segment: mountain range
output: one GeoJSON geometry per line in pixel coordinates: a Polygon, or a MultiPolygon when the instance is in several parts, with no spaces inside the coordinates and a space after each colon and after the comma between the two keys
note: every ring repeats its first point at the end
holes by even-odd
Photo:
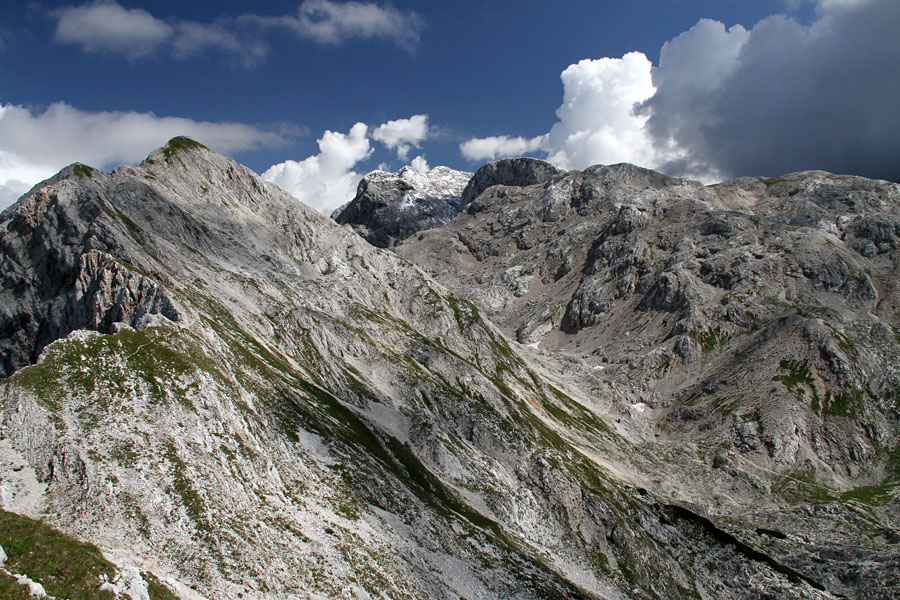
{"type": "Polygon", "coordinates": [[[34,187],[0,217],[0,593],[19,598],[35,585],[56,598],[594,598],[895,598],[900,592],[900,335],[897,329],[900,185],[818,171],[705,185],[622,164],[568,172],[533,158],[492,162],[472,174],[445,169],[369,174],[353,199],[329,220],[240,165],[187,138],[175,138],[140,164],[106,173],[78,163],[34,187]]]}

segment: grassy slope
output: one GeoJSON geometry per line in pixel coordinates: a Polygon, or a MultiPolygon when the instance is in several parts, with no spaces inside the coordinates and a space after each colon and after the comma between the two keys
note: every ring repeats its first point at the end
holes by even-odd
{"type": "MultiPolygon", "coordinates": [[[[0,510],[0,543],[8,557],[5,567],[10,573],[23,574],[42,585],[50,596],[72,600],[110,600],[114,597],[111,592],[99,590],[105,578],[112,579],[116,574],[116,566],[104,559],[101,553],[94,545],[81,542],[39,521],[12,513],[0,510]]],[[[13,599],[29,597],[25,587],[21,586],[10,576],[2,574],[0,578],[0,597],[13,599]]],[[[175,600],[176,596],[153,578],[149,591],[151,600],[175,600]]]]}

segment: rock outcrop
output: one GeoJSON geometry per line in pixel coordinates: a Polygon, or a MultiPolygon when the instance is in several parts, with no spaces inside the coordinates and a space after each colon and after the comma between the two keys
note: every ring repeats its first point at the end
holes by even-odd
{"type": "Polygon", "coordinates": [[[487,189],[495,185],[519,187],[542,184],[564,173],[564,171],[545,161],[533,158],[514,158],[501,160],[486,164],[479,169],[468,183],[462,193],[462,206],[466,206],[487,189]]]}
{"type": "Polygon", "coordinates": [[[421,231],[442,226],[451,220],[460,210],[462,192],[473,174],[439,166],[423,174],[408,165],[395,173],[374,171],[366,175],[358,186],[356,195],[351,202],[339,208],[332,214],[332,218],[340,224],[350,225],[353,230],[373,245],[380,247],[389,247],[421,231]]]}

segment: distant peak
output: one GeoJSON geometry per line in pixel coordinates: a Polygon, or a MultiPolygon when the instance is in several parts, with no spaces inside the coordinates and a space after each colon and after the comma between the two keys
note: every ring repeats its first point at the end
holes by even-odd
{"type": "Polygon", "coordinates": [[[477,171],[469,182],[462,194],[462,206],[466,205],[488,188],[495,185],[516,186],[526,186],[544,183],[557,176],[563,175],[567,172],[544,160],[527,157],[504,159],[486,164],[477,171]]]}

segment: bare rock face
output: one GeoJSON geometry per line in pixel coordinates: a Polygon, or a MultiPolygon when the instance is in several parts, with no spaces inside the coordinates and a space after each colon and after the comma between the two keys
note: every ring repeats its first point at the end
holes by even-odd
{"type": "Polygon", "coordinates": [[[541,184],[555,177],[564,173],[564,171],[543,160],[531,158],[514,158],[512,159],[505,159],[486,164],[479,169],[468,183],[462,193],[462,206],[465,206],[487,189],[495,185],[520,187],[541,184]]]}
{"type": "MultiPolygon", "coordinates": [[[[748,489],[768,489],[766,504],[809,497],[814,489],[829,489],[839,514],[848,509],[837,500],[862,488],[885,491],[884,504],[897,508],[895,449],[900,448],[900,344],[895,334],[900,302],[897,293],[896,226],[900,212],[900,185],[820,172],[795,173],[776,179],[746,178],[707,187],[628,165],[612,165],[493,186],[469,186],[464,209],[450,224],[394,249],[472,301],[509,336],[543,351],[545,359],[583,365],[579,376],[601,381],[629,399],[615,423],[637,435],[689,445],[729,481],[729,499],[752,496],[748,489]],[[733,454],[714,454],[723,446],[733,454]]],[[[841,567],[852,573],[864,569],[845,538],[827,536],[835,552],[850,562],[841,567]]],[[[709,511],[734,517],[731,501],[709,511]]],[[[806,557],[794,562],[828,577],[806,557]]],[[[798,547],[782,540],[779,551],[785,557],[798,547]]],[[[873,588],[853,592],[839,584],[840,593],[879,594],[873,588]]],[[[698,495],[716,495],[705,483],[698,495]]],[[[792,531],[805,531],[800,518],[792,531]]]]}
{"type": "Polygon", "coordinates": [[[793,598],[874,597],[899,590],[896,475],[898,363],[894,328],[894,254],[886,226],[897,212],[896,186],[815,174],[733,182],[710,188],[625,164],[564,173],[534,161],[495,164],[478,178],[482,188],[450,223],[406,239],[394,252],[377,248],[231,161],[186,138],[176,138],[135,167],[102,173],[77,164],[29,192],[0,218],[0,335],[7,376],[0,383],[0,501],[127,559],[133,582],[160,581],[184,598],[411,598],[793,598]]]}
{"type": "Polygon", "coordinates": [[[395,173],[374,171],[365,176],[358,186],[356,195],[351,202],[335,211],[331,216],[337,223],[349,225],[361,236],[372,244],[379,247],[389,247],[411,236],[420,231],[442,226],[448,222],[458,213],[461,203],[461,195],[472,174],[440,166],[423,174],[411,167],[405,167],[395,173]]]}
{"type": "MultiPolygon", "coordinates": [[[[6,209],[0,234],[3,270],[0,274],[0,349],[0,376],[6,376],[35,360],[47,344],[77,329],[90,329],[110,333],[115,322],[139,327],[149,315],[157,314],[174,321],[179,320],[179,311],[163,286],[127,262],[131,248],[121,239],[129,223],[120,221],[101,195],[109,181],[108,176],[83,165],[74,165],[25,195],[28,200],[6,209]]],[[[150,263],[138,256],[134,261],[141,266],[150,263]]]]}

